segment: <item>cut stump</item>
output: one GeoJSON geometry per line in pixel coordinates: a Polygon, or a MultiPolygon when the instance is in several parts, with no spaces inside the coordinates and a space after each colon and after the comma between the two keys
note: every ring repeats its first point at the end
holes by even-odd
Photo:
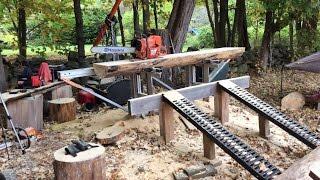
{"type": "Polygon", "coordinates": [[[109,127],[106,128],[96,135],[96,141],[103,145],[108,145],[113,144],[120,140],[123,137],[124,133],[124,128],[120,126],[116,125],[109,127]]]}
{"type": "Polygon", "coordinates": [[[60,98],[62,99],[57,99],[50,101],[49,102],[49,115],[51,120],[56,121],[59,123],[61,123],[71,121],[76,119],[76,102],[74,98],[60,98]]]}
{"type": "MultiPolygon", "coordinates": [[[[105,148],[99,144],[97,147],[78,153],[76,157],[69,155],[65,155],[65,147],[58,150],[54,153],[54,160],[53,164],[55,177],[56,180],[71,180],[75,179],[90,180],[106,180],[105,167],[105,148]]],[[[98,145],[94,144],[90,143],[92,145],[98,145]]]]}

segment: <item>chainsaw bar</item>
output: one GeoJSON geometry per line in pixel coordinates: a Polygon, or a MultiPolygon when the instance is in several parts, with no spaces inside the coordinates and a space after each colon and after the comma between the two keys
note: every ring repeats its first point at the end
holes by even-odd
{"type": "Polygon", "coordinates": [[[101,46],[95,46],[97,47],[92,47],[91,50],[92,53],[101,54],[120,54],[131,53],[135,53],[136,48],[126,47],[115,47],[109,46],[105,47],[101,46]]]}
{"type": "Polygon", "coordinates": [[[247,170],[254,176],[259,179],[271,179],[275,176],[281,174],[280,170],[265,159],[257,153],[233,134],[224,128],[216,119],[210,118],[207,114],[203,112],[198,108],[191,102],[179,93],[174,91],[164,94],[163,97],[164,101],[168,103],[172,107],[195,126],[203,133],[208,137],[223,150],[228,154],[247,170]]]}
{"type": "Polygon", "coordinates": [[[267,103],[256,97],[248,92],[244,89],[229,81],[222,81],[218,83],[226,92],[258,113],[266,118],[270,121],[284,130],[308,146],[313,149],[320,145],[320,138],[314,133],[308,130],[308,128],[301,125],[278,110],[267,103]]]}

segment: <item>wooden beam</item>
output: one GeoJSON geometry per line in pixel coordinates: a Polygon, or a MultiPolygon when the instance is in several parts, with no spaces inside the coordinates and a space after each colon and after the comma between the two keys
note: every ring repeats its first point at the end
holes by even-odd
{"type": "Polygon", "coordinates": [[[262,138],[269,139],[270,137],[270,124],[268,120],[263,117],[264,116],[259,115],[259,134],[262,138]]]}
{"type": "Polygon", "coordinates": [[[163,139],[165,143],[166,144],[167,144],[173,139],[174,127],[174,112],[171,106],[168,104],[164,102],[161,102],[160,114],[159,115],[160,131],[160,135],[163,139]]]}
{"type": "Polygon", "coordinates": [[[29,90],[26,91],[28,92],[15,94],[10,94],[7,92],[2,94],[3,98],[5,102],[8,102],[24,98],[24,97],[28,97],[33,96],[38,94],[42,94],[53,90],[64,85],[65,83],[62,81],[57,81],[41,87],[29,90]]]}
{"type": "Polygon", "coordinates": [[[141,72],[143,69],[155,67],[164,68],[178,67],[190,65],[199,63],[199,62],[208,60],[213,59],[234,59],[242,55],[246,48],[234,48],[228,47],[226,48],[221,48],[190,52],[185,53],[173,54],[165,55],[165,56],[153,59],[141,60],[125,60],[108,62],[98,63],[94,63],[93,66],[95,73],[100,77],[106,77],[118,75],[122,75],[141,72]]]}
{"type": "Polygon", "coordinates": [[[221,89],[222,88],[217,87],[217,90],[214,96],[214,101],[215,117],[216,117],[220,120],[221,124],[223,124],[229,121],[229,111],[230,95],[221,89]]]}
{"type": "MultiPolygon", "coordinates": [[[[161,100],[162,96],[162,93],[158,94],[157,94],[139,98],[129,100],[129,111],[130,115],[134,116],[137,115],[147,114],[152,111],[156,111],[160,109],[161,100]]],[[[185,97],[192,101],[209,97],[210,96],[214,96],[216,92],[216,88],[218,84],[217,82],[213,82],[211,83],[203,84],[195,86],[180,89],[176,90],[183,95],[185,97]]],[[[250,77],[248,76],[244,76],[242,77],[234,78],[229,80],[234,83],[243,88],[248,88],[249,86],[250,77]]]]}
{"type": "Polygon", "coordinates": [[[320,166],[320,147],[319,147],[314,150],[301,159],[296,162],[280,175],[276,178],[274,179],[279,180],[286,180],[305,179],[311,179],[309,174],[311,170],[316,170],[312,168],[315,167],[319,168],[320,166]]]}
{"type": "Polygon", "coordinates": [[[215,157],[215,145],[211,139],[209,138],[204,134],[203,135],[203,145],[204,153],[204,157],[209,158],[207,159],[211,160],[215,159],[216,155],[215,157]]]}

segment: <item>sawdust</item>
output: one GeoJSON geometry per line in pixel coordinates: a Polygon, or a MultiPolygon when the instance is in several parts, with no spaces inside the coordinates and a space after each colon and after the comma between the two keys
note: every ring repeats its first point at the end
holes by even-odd
{"type": "MultiPolygon", "coordinates": [[[[175,125],[174,140],[168,145],[164,145],[159,137],[159,119],[157,115],[144,118],[131,118],[125,113],[120,110],[114,110],[100,109],[99,111],[88,113],[78,113],[78,118],[74,121],[58,125],[50,125],[44,133],[46,138],[33,144],[31,148],[27,150],[27,154],[22,156],[18,150],[11,152],[13,159],[9,161],[6,160],[4,152],[0,152],[0,171],[8,169],[13,169],[19,179],[52,179],[54,175],[52,166],[53,152],[69,143],[71,139],[75,139],[81,137],[87,140],[92,140],[95,132],[98,132],[104,128],[117,123],[121,124],[125,129],[125,134],[123,138],[115,144],[111,146],[106,146],[106,176],[110,179],[173,179],[172,173],[180,169],[210,161],[203,157],[202,135],[199,131],[193,132],[187,131],[185,127],[178,117],[175,113],[175,125]]],[[[266,140],[258,136],[258,117],[255,113],[241,105],[233,99],[231,99],[230,116],[230,120],[225,127],[238,136],[245,142],[267,159],[282,170],[286,169],[293,163],[306,154],[310,152],[310,149],[293,137],[271,123],[271,136],[270,140],[266,140]]],[[[254,179],[253,176],[219,148],[217,146],[216,151],[216,158],[222,161],[222,165],[217,168],[218,173],[214,178],[210,177],[206,179],[254,179]]],[[[263,90],[263,84],[269,83],[268,88],[274,87],[272,80],[268,81],[262,78],[253,78],[251,91],[259,97],[277,106],[279,98],[271,93],[278,93],[278,91],[271,90],[267,91],[263,90]]],[[[311,106],[294,114],[290,113],[289,116],[298,117],[299,122],[314,121],[318,121],[319,115],[311,106]]],[[[196,104],[209,114],[213,115],[213,97],[209,102],[201,101],[196,101],[196,104]]],[[[265,79],[276,79],[277,75],[273,74],[265,79]]],[[[312,84],[310,87],[315,88],[312,84]]]]}

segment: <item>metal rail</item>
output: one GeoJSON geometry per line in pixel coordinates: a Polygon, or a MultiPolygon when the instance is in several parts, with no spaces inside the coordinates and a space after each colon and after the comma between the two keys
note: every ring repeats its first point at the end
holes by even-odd
{"type": "Polygon", "coordinates": [[[246,144],[237,137],[227,130],[216,120],[210,117],[199,109],[193,103],[177,92],[171,92],[163,94],[163,100],[167,103],[172,107],[195,126],[203,133],[208,137],[223,150],[228,154],[247,170],[254,176],[259,179],[272,179],[276,175],[281,174],[280,170],[265,159],[257,153],[246,144]]]}
{"type": "Polygon", "coordinates": [[[226,80],[227,81],[220,81],[219,84],[222,88],[225,91],[229,94],[261,115],[293,136],[314,150],[318,146],[320,146],[320,138],[314,133],[308,130],[308,128],[299,124],[299,123],[292,119],[288,117],[284,114],[278,110],[267,103],[256,97],[248,92],[244,89],[231,82],[226,80]]]}

